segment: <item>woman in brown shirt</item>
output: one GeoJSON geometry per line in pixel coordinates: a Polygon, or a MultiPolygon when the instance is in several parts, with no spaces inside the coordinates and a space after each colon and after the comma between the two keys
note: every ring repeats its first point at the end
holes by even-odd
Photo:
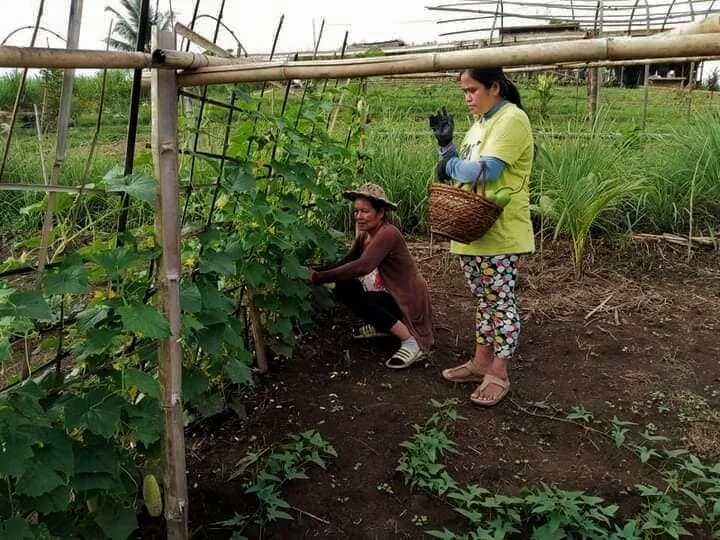
{"type": "Polygon", "coordinates": [[[353,201],[358,234],[347,255],[339,262],[319,270],[311,270],[310,280],[314,284],[335,283],[336,298],[350,308],[353,313],[368,324],[361,328],[359,337],[369,337],[383,333],[397,337],[401,343],[400,348],[386,363],[387,367],[395,369],[407,368],[421,358],[433,343],[431,303],[427,284],[418,269],[399,230],[386,221],[386,211],[397,208],[395,204],[387,200],[383,188],[374,184],[366,184],[353,191],[345,192],[343,196],[353,201]]]}

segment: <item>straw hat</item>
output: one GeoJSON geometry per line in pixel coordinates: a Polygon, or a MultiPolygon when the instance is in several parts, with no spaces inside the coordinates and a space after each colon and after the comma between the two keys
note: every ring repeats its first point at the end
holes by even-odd
{"type": "Polygon", "coordinates": [[[374,200],[382,203],[385,207],[393,210],[397,208],[397,204],[392,202],[387,199],[384,189],[379,185],[371,183],[366,183],[352,190],[343,192],[343,197],[353,201],[358,198],[361,197],[374,200]]]}

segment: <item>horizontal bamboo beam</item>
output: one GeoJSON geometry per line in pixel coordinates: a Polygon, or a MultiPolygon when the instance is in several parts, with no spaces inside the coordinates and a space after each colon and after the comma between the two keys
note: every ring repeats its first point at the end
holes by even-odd
{"type": "MultiPolygon", "coordinates": [[[[709,61],[720,60],[720,56],[697,56],[695,57],[681,57],[653,58],[637,60],[603,61],[579,63],[565,63],[541,65],[513,67],[504,69],[505,73],[518,73],[559,70],[582,69],[596,67],[614,67],[639,65],[670,64],[709,61]]],[[[420,74],[411,74],[389,75],[384,78],[391,79],[435,78],[456,78],[458,73],[445,71],[420,74]]]]}
{"type": "Polygon", "coordinates": [[[18,67],[37,68],[98,69],[140,69],[152,67],[151,54],[141,52],[112,51],[96,50],[85,50],[79,49],[73,50],[49,48],[17,47],[6,46],[0,48],[0,68],[14,68],[18,67]]]}
{"type": "Polygon", "coordinates": [[[534,45],[525,45],[390,57],[365,58],[357,59],[274,63],[270,62],[222,67],[210,67],[180,74],[178,80],[180,87],[257,81],[303,79],[327,79],[455,70],[481,66],[485,67],[500,66],[506,67],[614,60],[627,60],[674,56],[720,56],[720,40],[717,34],[680,36],[655,36],[636,38],[610,38],[588,39],[547,44],[541,47],[534,45]]]}
{"type": "Polygon", "coordinates": [[[0,47],[0,68],[15,68],[19,67],[36,68],[95,69],[142,69],[151,67],[173,69],[191,69],[200,67],[244,64],[249,61],[243,58],[223,58],[215,56],[207,56],[199,53],[176,51],[171,51],[159,49],[150,54],[142,52],[111,51],[99,50],[74,50],[50,48],[18,47],[0,47]]]}
{"type": "Polygon", "coordinates": [[[247,64],[248,60],[244,58],[224,58],[216,56],[210,56],[199,53],[179,51],[175,51],[160,49],[155,49],[152,54],[152,67],[163,68],[196,69],[211,66],[232,66],[240,64],[247,64]]]}

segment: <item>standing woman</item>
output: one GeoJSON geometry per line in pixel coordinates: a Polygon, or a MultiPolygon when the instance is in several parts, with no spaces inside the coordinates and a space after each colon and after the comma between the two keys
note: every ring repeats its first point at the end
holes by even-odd
{"type": "Polygon", "coordinates": [[[529,208],[529,182],[534,150],[530,121],[522,108],[519,90],[505,75],[502,68],[475,68],[462,71],[459,81],[469,110],[476,118],[461,144],[459,155],[453,142],[453,118],[443,109],[430,117],[430,126],[439,144],[440,160],[437,166],[438,180],[458,182],[467,190],[473,182],[487,182],[487,190],[509,187],[512,197],[493,227],[479,239],[468,244],[452,241],[450,252],[460,255],[461,265],[473,295],[477,298],[475,352],[472,360],[441,372],[444,379],[454,382],[481,382],[469,399],[480,406],[495,406],[509,391],[508,366],[516,350],[520,329],[520,317],[516,302],[515,290],[517,281],[519,255],[534,252],[534,237],[529,208]]]}

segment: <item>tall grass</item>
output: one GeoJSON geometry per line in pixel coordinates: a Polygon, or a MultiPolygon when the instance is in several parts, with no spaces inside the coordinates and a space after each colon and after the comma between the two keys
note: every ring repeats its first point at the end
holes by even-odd
{"type": "Polygon", "coordinates": [[[647,230],[669,232],[686,232],[690,221],[691,193],[693,193],[693,219],[697,229],[716,230],[720,227],[720,121],[711,117],[697,118],[686,126],[673,130],[672,134],[651,146],[644,154],[638,157],[646,167],[650,186],[646,193],[638,200],[634,210],[642,227],[647,230]]]}
{"type": "Polygon", "coordinates": [[[627,147],[595,131],[579,137],[562,139],[548,138],[540,143],[531,186],[536,204],[554,230],[554,238],[565,236],[571,239],[573,264],[578,277],[582,274],[584,254],[592,231],[613,230],[617,224],[607,219],[622,202],[640,194],[645,187],[644,177],[630,177],[623,165],[632,157],[627,147]]]}
{"type": "Polygon", "coordinates": [[[389,129],[370,135],[368,142],[370,157],[365,166],[364,175],[365,181],[376,183],[384,187],[389,198],[398,203],[398,209],[394,213],[395,222],[406,232],[426,231],[427,226],[429,186],[434,180],[436,164],[438,157],[434,141],[429,133],[426,137],[408,136],[400,125],[395,129],[389,129]]]}

